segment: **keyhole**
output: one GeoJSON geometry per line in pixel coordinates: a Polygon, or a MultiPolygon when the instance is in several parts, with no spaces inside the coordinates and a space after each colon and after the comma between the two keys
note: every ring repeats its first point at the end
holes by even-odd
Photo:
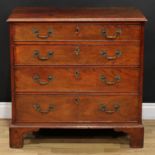
{"type": "Polygon", "coordinates": [[[78,79],[79,79],[80,75],[79,71],[75,71],[74,75],[75,73],[75,78],[78,79]]]}
{"type": "Polygon", "coordinates": [[[77,35],[80,33],[80,29],[79,25],[76,25],[75,32],[77,35]]]}
{"type": "Polygon", "coordinates": [[[80,103],[80,99],[79,98],[75,98],[74,100],[75,104],[79,104],[80,103]]]}

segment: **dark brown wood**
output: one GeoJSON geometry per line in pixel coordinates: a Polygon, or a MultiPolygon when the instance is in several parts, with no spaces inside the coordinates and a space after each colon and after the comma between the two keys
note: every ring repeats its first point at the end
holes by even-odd
{"type": "Polygon", "coordinates": [[[137,44],[133,44],[125,45],[127,44],[115,45],[109,45],[111,46],[103,45],[96,45],[96,46],[91,44],[85,45],[65,45],[67,44],[59,45],[19,45],[14,48],[15,64],[16,65],[106,65],[104,66],[111,65],[116,65],[139,66],[140,52],[140,48],[138,42],[137,44]],[[119,52],[122,54],[119,56],[117,56],[117,52],[119,52]],[[52,55],[53,56],[48,56],[48,55],[51,51],[52,55]],[[39,53],[36,56],[35,53],[39,53]],[[42,58],[46,58],[46,60],[44,59],[42,58]],[[102,54],[105,53],[107,54],[102,54]]]}
{"type": "Polygon", "coordinates": [[[15,117],[15,90],[14,85],[15,87],[14,82],[15,84],[14,75],[14,49],[13,40],[14,32],[12,28],[12,24],[9,25],[10,35],[10,61],[11,75],[11,94],[12,108],[12,124],[15,120],[14,121],[15,117]]]}
{"type": "Polygon", "coordinates": [[[32,24],[26,23],[18,23],[14,24],[14,33],[15,31],[14,37],[14,41],[57,41],[66,40],[70,41],[79,40],[106,40],[110,41],[119,40],[139,40],[140,38],[140,25],[129,24],[125,24],[105,23],[62,23],[47,23],[49,24],[43,23],[30,23],[32,24]],[[118,37],[114,38],[107,38],[110,36],[114,37],[117,33],[118,30],[122,31],[118,33],[118,37]],[[39,37],[34,33],[34,31],[38,31],[39,37]],[[48,35],[48,31],[52,31],[52,33],[49,37],[48,35]],[[76,30],[77,26],[79,29],[77,34],[76,30]],[[43,38],[41,37],[43,36],[47,36],[48,37],[43,38]],[[105,31],[106,34],[102,33],[105,31]]]}
{"type": "Polygon", "coordinates": [[[137,122],[138,117],[139,117],[137,112],[138,106],[138,96],[128,96],[126,95],[122,96],[112,95],[114,96],[99,95],[93,96],[95,95],[84,95],[86,94],[81,95],[77,94],[78,95],[60,95],[56,94],[58,95],[17,95],[16,98],[16,114],[15,118],[17,123],[23,122],[32,123],[36,123],[41,124],[39,123],[70,122],[105,122],[109,123],[128,122],[137,122]],[[40,105],[41,111],[36,111],[35,107],[33,106],[37,104],[40,105]],[[54,105],[54,109],[50,111],[48,111],[50,105],[54,105]],[[116,105],[120,105],[118,111],[113,111],[116,109],[114,109],[116,105]],[[106,107],[105,111],[102,111],[101,106],[105,105],[106,107]],[[46,113],[42,113],[42,111],[44,112],[46,113]]]}
{"type": "Polygon", "coordinates": [[[130,139],[130,147],[133,148],[142,148],[144,144],[144,127],[141,126],[141,127],[124,128],[116,128],[115,131],[121,131],[127,133],[130,139]]]}
{"type": "Polygon", "coordinates": [[[140,54],[140,58],[141,56],[140,63],[140,78],[139,76],[140,82],[139,81],[140,85],[140,89],[139,87],[140,92],[139,99],[139,109],[138,107],[139,111],[139,116],[141,116],[139,122],[142,123],[142,109],[141,111],[143,100],[143,78],[144,74],[143,76],[144,72],[144,24],[142,24],[141,27],[141,40],[140,49],[141,47],[140,54]]]}
{"type": "Polygon", "coordinates": [[[144,129],[142,123],[142,99],[143,71],[144,23],[146,19],[141,12],[133,8],[95,8],[69,9],[55,9],[44,7],[22,7],[14,10],[8,20],[10,24],[11,80],[12,100],[12,122],[10,128],[10,146],[16,148],[23,147],[23,136],[29,132],[40,130],[40,128],[49,128],[54,129],[58,128],[65,129],[71,128],[86,129],[114,129],[117,131],[122,131],[128,134],[130,138],[130,146],[134,148],[143,147],[143,143],[144,129]],[[116,51],[121,51],[121,53],[116,53],[116,51]]]}
{"type": "Polygon", "coordinates": [[[135,22],[139,21],[140,22],[147,21],[147,20],[144,16],[139,10],[132,7],[119,7],[91,8],[70,8],[65,9],[45,7],[18,7],[13,11],[8,20],[8,22],[34,22],[38,21],[43,22],[58,22],[56,21],[63,22],[70,22],[68,21],[74,22],[76,21],[83,22],[87,21],[92,22],[100,21],[105,22],[111,22],[109,21],[116,22],[120,21],[123,22],[129,21],[131,22],[135,22]]]}
{"type": "Polygon", "coordinates": [[[102,45],[100,46],[107,45],[105,46],[110,45],[116,44],[114,45],[120,45],[121,43],[122,47],[124,45],[128,46],[129,45],[140,45],[141,40],[125,40],[121,41],[121,40],[116,41],[100,40],[73,40],[65,41],[67,40],[53,41],[48,41],[44,40],[46,41],[14,41],[14,45],[61,45],[61,46],[65,44],[66,45],[88,45],[86,44],[93,45],[102,45]]]}
{"type": "Polygon", "coordinates": [[[24,137],[27,133],[37,131],[40,129],[36,128],[29,128],[15,127],[10,127],[9,134],[10,132],[10,147],[15,148],[22,148],[23,146],[24,141],[24,137]]]}
{"type": "Polygon", "coordinates": [[[44,91],[53,92],[115,92],[120,93],[127,92],[125,93],[134,92],[138,92],[139,86],[138,82],[139,78],[139,68],[119,68],[91,67],[85,67],[87,66],[79,67],[48,67],[50,66],[42,67],[44,66],[38,67],[35,66],[31,67],[16,67],[15,72],[16,88],[16,92],[40,92],[44,91]],[[37,74],[40,78],[37,82],[34,78],[37,74]],[[50,76],[54,77],[51,81],[47,79],[50,76]],[[47,84],[45,85],[40,84],[39,82],[47,82],[47,84]],[[121,78],[118,81],[115,79],[117,76],[121,78]],[[106,78],[105,81],[100,78],[103,76],[106,78]],[[78,72],[78,77],[76,77],[76,72],[78,72]],[[107,84],[110,83],[112,84],[107,84]]]}
{"type": "Polygon", "coordinates": [[[24,138],[26,135],[27,134],[31,132],[36,132],[41,128],[50,128],[52,129],[59,128],[70,129],[68,128],[79,129],[113,129],[118,132],[122,132],[126,133],[129,137],[130,145],[131,148],[142,148],[144,144],[143,145],[144,139],[144,129],[142,125],[125,125],[125,122],[123,125],[115,124],[107,125],[109,124],[103,125],[105,124],[99,124],[95,125],[92,123],[86,123],[82,124],[78,123],[74,124],[75,123],[69,124],[67,123],[66,125],[62,126],[62,122],[61,125],[56,124],[54,125],[51,124],[51,126],[40,126],[34,125],[33,128],[31,124],[31,126],[25,125],[20,125],[20,127],[12,125],[10,127],[10,147],[15,148],[19,148],[23,147],[24,142],[24,138]]]}

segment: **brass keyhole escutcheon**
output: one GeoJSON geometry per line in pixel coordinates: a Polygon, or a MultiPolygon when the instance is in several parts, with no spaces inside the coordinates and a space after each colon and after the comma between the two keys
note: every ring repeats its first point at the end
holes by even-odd
{"type": "Polygon", "coordinates": [[[80,55],[80,47],[76,47],[74,51],[75,55],[78,56],[80,55]]]}
{"type": "Polygon", "coordinates": [[[75,30],[75,34],[78,35],[79,35],[80,31],[80,29],[79,25],[76,25],[75,30]]]}
{"type": "Polygon", "coordinates": [[[77,97],[74,99],[74,103],[78,105],[80,103],[80,99],[81,98],[77,97]]]}
{"type": "Polygon", "coordinates": [[[75,79],[79,79],[80,77],[80,73],[77,69],[74,74],[75,78],[75,79]]]}

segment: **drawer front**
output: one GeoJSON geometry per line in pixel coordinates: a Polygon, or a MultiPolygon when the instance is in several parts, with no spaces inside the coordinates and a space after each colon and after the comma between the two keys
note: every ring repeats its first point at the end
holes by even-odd
{"type": "Polygon", "coordinates": [[[15,111],[16,122],[40,122],[44,123],[49,122],[72,122],[77,121],[77,109],[76,104],[73,103],[74,99],[73,101],[74,98],[70,98],[66,96],[60,97],[61,96],[52,95],[54,96],[46,95],[16,95],[16,113],[15,111]]]}
{"type": "Polygon", "coordinates": [[[26,23],[18,23],[14,25],[14,41],[46,41],[67,40],[116,40],[139,40],[140,38],[140,25],[125,25],[127,24],[122,25],[110,23],[109,24],[99,23],[93,24],[95,23],[26,23]]]}
{"type": "Polygon", "coordinates": [[[136,96],[91,96],[87,97],[83,96],[84,97],[79,97],[79,115],[78,117],[80,121],[84,121],[105,122],[120,122],[137,121],[138,119],[138,97],[136,96]]]}
{"type": "Polygon", "coordinates": [[[26,91],[35,92],[40,92],[44,91],[55,92],[137,92],[139,87],[138,83],[139,79],[139,69],[137,68],[118,68],[90,67],[52,67],[46,66],[48,67],[16,67],[15,72],[15,87],[17,92],[28,92],[26,91]]]}
{"type": "Polygon", "coordinates": [[[66,95],[68,96],[62,95],[16,95],[16,122],[29,122],[33,123],[33,122],[37,123],[56,122],[112,122],[135,122],[137,121],[139,116],[138,111],[138,97],[136,96],[116,96],[94,95],[66,95]]]}
{"type": "Polygon", "coordinates": [[[103,46],[93,45],[19,45],[14,48],[15,64],[20,65],[92,65],[90,64],[97,65],[139,65],[139,61],[140,49],[138,44],[134,44],[130,45],[123,44],[121,45],[112,45],[108,46],[108,45],[103,46]]]}

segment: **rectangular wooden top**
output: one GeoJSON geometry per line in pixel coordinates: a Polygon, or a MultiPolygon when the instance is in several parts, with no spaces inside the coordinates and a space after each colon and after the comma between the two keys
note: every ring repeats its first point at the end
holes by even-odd
{"type": "Polygon", "coordinates": [[[11,14],[7,21],[10,22],[72,22],[76,21],[99,22],[106,22],[115,21],[119,22],[124,21],[128,22],[131,21],[136,21],[140,22],[147,21],[143,14],[137,9],[130,7],[115,7],[95,8],[66,8],[60,9],[60,8],[40,7],[19,7],[15,9],[14,9],[11,14]]]}

